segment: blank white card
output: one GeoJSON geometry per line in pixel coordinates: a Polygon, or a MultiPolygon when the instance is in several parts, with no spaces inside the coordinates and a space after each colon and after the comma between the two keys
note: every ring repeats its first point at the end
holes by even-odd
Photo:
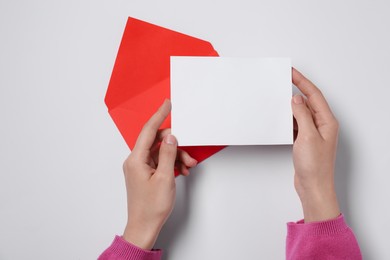
{"type": "Polygon", "coordinates": [[[172,134],[176,136],[180,146],[233,145],[262,145],[293,144],[293,120],[291,106],[292,87],[291,76],[291,60],[287,58],[243,58],[221,57],[184,57],[171,57],[171,100],[172,104],[171,121],[172,134]]]}

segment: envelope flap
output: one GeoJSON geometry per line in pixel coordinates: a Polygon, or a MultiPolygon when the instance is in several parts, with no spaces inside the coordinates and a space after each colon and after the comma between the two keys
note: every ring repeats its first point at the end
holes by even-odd
{"type": "Polygon", "coordinates": [[[120,46],[106,95],[105,102],[109,110],[135,96],[156,84],[169,77],[169,68],[170,56],[218,56],[218,54],[209,42],[180,33],[136,19],[129,17],[126,26],[120,46]]]}

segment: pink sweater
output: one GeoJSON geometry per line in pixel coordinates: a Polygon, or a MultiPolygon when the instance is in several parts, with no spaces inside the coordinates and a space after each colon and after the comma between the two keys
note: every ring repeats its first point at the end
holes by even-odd
{"type": "MultiPolygon", "coordinates": [[[[358,243],[352,231],[347,225],[342,214],[338,218],[331,220],[321,222],[305,223],[302,220],[295,223],[291,222],[287,224],[286,259],[314,259],[318,260],[325,259],[362,259],[362,257],[358,243]]],[[[116,236],[111,246],[100,255],[99,260],[161,260],[162,250],[154,250],[150,251],[141,249],[118,236],[116,236]]]]}

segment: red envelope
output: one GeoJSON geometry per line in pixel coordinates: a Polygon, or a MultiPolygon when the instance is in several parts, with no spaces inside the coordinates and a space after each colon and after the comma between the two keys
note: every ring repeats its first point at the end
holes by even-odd
{"type": "MultiPolygon", "coordinates": [[[[138,136],[143,126],[163,102],[165,99],[170,98],[170,56],[219,56],[210,43],[190,36],[129,17],[126,26],[117,56],[105,98],[105,102],[111,116],[130,149],[133,149],[138,136]]],[[[204,160],[224,148],[224,146],[204,146],[200,147],[181,147],[199,162],[204,160]]],[[[169,128],[171,123],[170,115],[160,128],[169,128]]]]}

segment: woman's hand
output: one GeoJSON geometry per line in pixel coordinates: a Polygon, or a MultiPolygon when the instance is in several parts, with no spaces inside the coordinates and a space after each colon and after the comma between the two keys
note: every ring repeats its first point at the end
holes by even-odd
{"type": "Polygon", "coordinates": [[[125,161],[123,166],[126,184],[128,209],[128,222],[123,235],[124,239],[141,248],[146,249],[152,249],[162,227],[173,210],[176,192],[174,170],[175,168],[184,175],[189,175],[188,169],[196,165],[197,161],[184,151],[177,149],[177,141],[175,137],[170,134],[170,129],[159,130],[159,128],[168,115],[171,109],[170,101],[167,99],[159,109],[144,126],[138,138],[135,146],[129,157],[125,161]]]}
{"type": "Polygon", "coordinates": [[[297,70],[293,69],[292,74],[292,78],[293,82],[305,96],[295,95],[292,100],[292,109],[297,125],[298,130],[295,142],[293,148],[293,157],[295,172],[294,180],[295,188],[300,198],[303,209],[305,222],[319,221],[336,218],[340,213],[334,185],[334,173],[338,133],[338,123],[320,90],[297,70]]]}

